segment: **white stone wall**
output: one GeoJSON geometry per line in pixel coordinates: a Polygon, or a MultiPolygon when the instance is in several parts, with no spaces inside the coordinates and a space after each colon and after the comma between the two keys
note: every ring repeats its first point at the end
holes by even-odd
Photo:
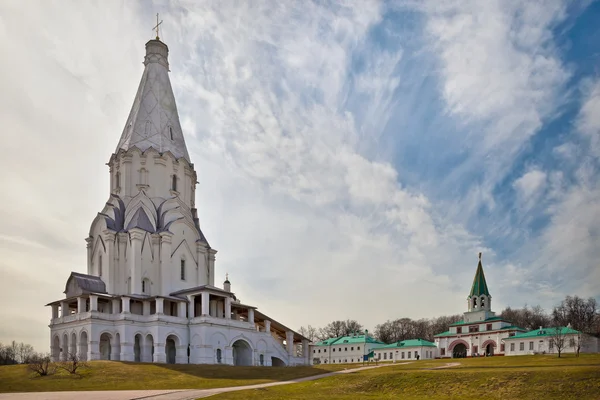
{"type": "Polygon", "coordinates": [[[429,346],[410,346],[412,347],[395,348],[379,349],[375,350],[375,357],[380,361],[390,361],[397,362],[416,361],[416,354],[418,354],[420,359],[433,359],[437,357],[437,348],[429,346]]]}
{"type": "MultiPolygon", "coordinates": [[[[509,339],[505,340],[506,351],[505,353],[507,356],[530,355],[543,353],[556,354],[557,352],[556,346],[550,346],[551,336],[543,336],[537,337],[517,339],[509,339]]],[[[598,347],[599,343],[599,339],[588,335],[582,335],[580,353],[596,353],[600,351],[598,347]]],[[[565,340],[565,345],[560,353],[576,353],[578,340],[577,335],[566,335],[565,340]]]]}
{"type": "Polygon", "coordinates": [[[373,348],[381,346],[381,344],[366,343],[357,343],[351,344],[348,343],[344,344],[335,344],[331,346],[310,346],[310,353],[311,363],[331,364],[348,363],[358,363],[363,362],[363,355],[370,353],[373,348]]]}
{"type": "Polygon", "coordinates": [[[435,342],[438,348],[439,357],[452,357],[454,347],[455,343],[464,343],[467,348],[467,357],[474,357],[473,346],[477,346],[477,353],[481,355],[485,354],[485,348],[488,344],[493,342],[495,345],[494,354],[505,354],[502,350],[503,339],[510,337],[508,331],[501,331],[491,332],[480,332],[472,334],[461,334],[460,337],[447,337],[435,338],[435,342]],[[443,355],[442,353],[442,349],[446,349],[443,355]]]}
{"type": "Polygon", "coordinates": [[[166,343],[168,338],[174,339],[176,352],[174,363],[209,364],[234,364],[233,345],[239,341],[247,342],[251,355],[251,365],[271,366],[273,357],[279,358],[285,365],[308,365],[308,353],[303,356],[292,355],[268,332],[258,332],[253,324],[247,322],[206,317],[194,319],[201,321],[188,325],[188,319],[161,315],[110,314],[92,311],[55,318],[51,326],[51,353],[53,360],[64,359],[69,352],[74,352],[84,359],[89,360],[108,359],[112,360],[154,362],[163,363],[168,362],[166,343]],[[136,359],[135,336],[140,338],[139,355],[136,359]],[[107,346],[101,342],[101,338],[108,338],[111,350],[106,352],[107,346]],[[221,359],[217,360],[217,350],[221,351],[221,359]],[[190,353],[188,359],[188,344],[190,353]]]}

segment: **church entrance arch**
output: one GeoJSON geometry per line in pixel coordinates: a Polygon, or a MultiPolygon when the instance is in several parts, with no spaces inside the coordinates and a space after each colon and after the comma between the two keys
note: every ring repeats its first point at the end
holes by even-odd
{"type": "Polygon", "coordinates": [[[466,345],[462,343],[459,343],[453,347],[453,358],[465,358],[467,355],[467,349],[466,345]]]}
{"type": "Polygon", "coordinates": [[[142,361],[145,362],[153,362],[154,358],[154,345],[153,336],[150,334],[148,334],[145,339],[145,345],[141,348],[143,349],[142,354],[142,361]]]}
{"type": "Polygon", "coordinates": [[[77,336],[75,332],[74,331],[71,335],[70,344],[69,355],[69,359],[71,359],[73,357],[77,356],[77,336]]]}
{"type": "Polygon", "coordinates": [[[134,362],[141,362],[141,347],[142,347],[141,343],[142,339],[140,334],[136,334],[134,338],[134,362]]]}
{"type": "Polygon", "coordinates": [[[166,362],[169,364],[175,364],[176,362],[177,350],[176,350],[178,342],[178,338],[177,337],[173,335],[169,335],[166,340],[165,346],[166,358],[166,362]]]}
{"type": "Polygon", "coordinates": [[[87,361],[88,345],[88,335],[86,331],[82,331],[80,335],[80,352],[79,356],[82,361],[87,361]]]}
{"type": "Polygon", "coordinates": [[[63,345],[61,351],[62,351],[61,355],[61,359],[64,361],[68,360],[69,342],[69,338],[68,334],[65,333],[63,336],[63,345]]]}
{"type": "Polygon", "coordinates": [[[52,355],[53,361],[58,362],[60,357],[60,340],[58,336],[54,336],[52,348],[52,355]]]}
{"type": "Polygon", "coordinates": [[[485,355],[488,356],[493,356],[494,354],[495,349],[496,345],[495,341],[491,340],[487,340],[489,341],[484,342],[482,346],[482,347],[485,351],[485,355]]]}
{"type": "Polygon", "coordinates": [[[108,333],[103,333],[100,337],[99,349],[100,351],[100,359],[103,360],[111,360],[111,345],[112,335],[108,333]]]}
{"type": "Polygon", "coordinates": [[[244,340],[240,339],[233,343],[232,347],[233,355],[233,361],[234,365],[239,366],[252,366],[252,350],[249,344],[244,340]]]}

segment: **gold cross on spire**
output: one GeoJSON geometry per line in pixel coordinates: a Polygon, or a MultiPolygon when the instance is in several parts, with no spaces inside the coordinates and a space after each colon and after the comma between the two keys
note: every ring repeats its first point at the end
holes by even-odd
{"type": "Polygon", "coordinates": [[[479,260],[481,260],[482,254],[483,253],[479,252],[479,260]]]}
{"type": "Polygon", "coordinates": [[[162,23],[163,22],[162,19],[159,23],[159,15],[157,12],[156,16],[157,20],[156,18],[157,23],[155,27],[152,28],[152,30],[156,30],[156,40],[159,40],[159,27],[162,23]]]}

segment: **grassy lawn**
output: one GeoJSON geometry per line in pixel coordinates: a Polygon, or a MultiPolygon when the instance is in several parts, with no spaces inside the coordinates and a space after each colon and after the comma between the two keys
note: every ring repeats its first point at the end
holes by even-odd
{"type": "Polygon", "coordinates": [[[87,390],[183,389],[195,389],[245,385],[286,380],[316,375],[346,368],[348,366],[306,367],[240,367],[205,365],[176,365],[99,361],[89,362],[89,367],[81,370],[80,376],[71,375],[62,370],[54,375],[45,377],[38,377],[30,373],[24,365],[0,366],[0,392],[72,391],[87,390]]]}
{"type": "Polygon", "coordinates": [[[483,399],[600,399],[600,355],[583,355],[578,358],[570,355],[559,358],[555,356],[535,356],[501,357],[469,359],[421,361],[405,365],[397,365],[331,377],[305,383],[231,393],[215,396],[215,400],[236,399],[259,399],[263,400],[276,399],[395,399],[483,399]],[[432,369],[451,362],[459,362],[460,366],[444,369],[432,369]]]}

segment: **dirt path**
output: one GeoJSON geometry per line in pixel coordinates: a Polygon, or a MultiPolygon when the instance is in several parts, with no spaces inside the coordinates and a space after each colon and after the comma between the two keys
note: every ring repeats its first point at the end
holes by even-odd
{"type": "Polygon", "coordinates": [[[458,366],[461,364],[459,363],[456,362],[452,363],[448,363],[444,365],[432,368],[431,369],[431,370],[440,369],[450,368],[453,367],[458,366]]]}
{"type": "Polygon", "coordinates": [[[19,400],[77,400],[81,399],[92,400],[132,400],[137,399],[160,400],[191,400],[199,398],[212,396],[217,394],[236,391],[262,388],[310,381],[324,378],[340,374],[347,374],[377,368],[387,367],[398,365],[410,364],[410,361],[405,363],[386,364],[348,369],[314,376],[285,381],[243,386],[228,387],[209,389],[158,390],[135,390],[113,391],[85,391],[51,392],[13,393],[0,394],[0,400],[16,399],[19,400]]]}

